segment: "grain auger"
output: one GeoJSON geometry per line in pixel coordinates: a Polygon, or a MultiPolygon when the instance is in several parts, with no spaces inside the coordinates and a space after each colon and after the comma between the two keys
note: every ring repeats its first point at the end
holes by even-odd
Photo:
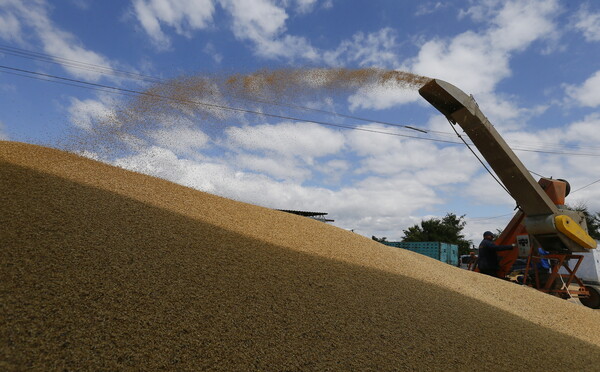
{"type": "Polygon", "coordinates": [[[548,178],[542,178],[537,182],[489,121],[482,113],[473,97],[466,94],[456,87],[444,81],[433,79],[420,89],[419,93],[448,119],[452,125],[459,125],[486,160],[508,192],[516,202],[519,209],[495,242],[499,245],[516,243],[519,248],[511,251],[498,253],[501,257],[499,277],[505,277],[518,257],[528,258],[524,282],[542,291],[563,297],[580,297],[583,303],[592,299],[592,305],[596,303],[600,308],[600,301],[595,301],[600,289],[585,284],[576,274],[583,258],[580,252],[586,252],[596,248],[597,243],[588,233],[585,217],[582,212],[569,209],[564,203],[569,191],[569,184],[564,180],[548,178]],[[553,264],[548,276],[544,278],[538,273],[537,264],[543,259],[550,260],[553,264]],[[550,253],[543,256],[539,254],[539,247],[550,253]]]}

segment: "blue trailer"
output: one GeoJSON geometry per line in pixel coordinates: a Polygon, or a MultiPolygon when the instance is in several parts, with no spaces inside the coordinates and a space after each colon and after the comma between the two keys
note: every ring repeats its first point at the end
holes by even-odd
{"type": "Polygon", "coordinates": [[[458,266],[458,246],[459,245],[441,242],[382,242],[386,245],[409,250],[414,252],[419,253],[454,266],[458,266]]]}

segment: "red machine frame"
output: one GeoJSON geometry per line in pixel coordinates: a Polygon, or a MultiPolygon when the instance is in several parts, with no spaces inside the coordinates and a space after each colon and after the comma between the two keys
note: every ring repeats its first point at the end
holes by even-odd
{"type": "Polygon", "coordinates": [[[532,247],[531,252],[528,258],[523,280],[523,284],[532,286],[538,290],[550,294],[563,298],[586,296],[587,298],[590,294],[585,285],[580,278],[575,275],[584,257],[583,255],[569,254],[549,254],[541,256],[535,254],[536,250],[532,247]],[[540,283],[540,273],[537,265],[545,258],[551,262],[551,270],[544,283],[540,283]],[[529,271],[533,271],[534,283],[528,285],[529,271]],[[569,289],[574,280],[579,285],[579,289],[569,289]],[[569,265],[570,260],[577,260],[575,265],[572,270],[569,265]],[[561,268],[565,268],[568,274],[562,274],[559,272],[561,268]],[[557,279],[560,279],[561,288],[556,287],[557,279]]]}

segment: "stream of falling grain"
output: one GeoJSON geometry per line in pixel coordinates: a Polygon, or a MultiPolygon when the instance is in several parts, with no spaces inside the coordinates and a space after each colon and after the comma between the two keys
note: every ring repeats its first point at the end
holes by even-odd
{"type": "Polygon", "coordinates": [[[246,124],[273,113],[280,116],[288,110],[304,108],[296,102],[319,102],[326,98],[338,98],[361,90],[367,91],[381,87],[416,90],[428,82],[429,78],[406,72],[373,68],[357,69],[335,68],[293,69],[263,70],[249,74],[226,74],[181,76],[149,87],[140,94],[131,97],[95,119],[92,126],[85,131],[79,131],[68,136],[68,140],[59,147],[70,151],[99,153],[105,156],[125,152],[148,145],[159,129],[170,129],[195,128],[211,135],[228,126],[246,124]]]}

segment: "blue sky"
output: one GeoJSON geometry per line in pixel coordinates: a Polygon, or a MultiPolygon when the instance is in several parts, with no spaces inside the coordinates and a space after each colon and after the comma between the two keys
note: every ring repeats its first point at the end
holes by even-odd
{"type": "MultiPolygon", "coordinates": [[[[0,0],[0,139],[52,145],[73,131],[89,132],[117,108],[127,104],[125,96],[27,78],[34,72],[137,91],[149,88],[150,83],[99,71],[126,71],[165,81],[182,75],[245,74],[264,69],[293,68],[376,68],[405,71],[448,81],[475,97],[480,107],[529,169],[545,176],[568,179],[575,191],[569,203],[584,203],[593,211],[600,211],[600,183],[586,186],[600,178],[600,5],[593,1],[523,0],[441,1],[264,0],[55,0],[0,0]]],[[[330,127],[300,120],[286,120],[253,115],[225,115],[218,119],[219,131],[210,130],[209,120],[183,113],[155,119],[155,126],[141,138],[128,138],[128,151],[106,155],[89,149],[85,155],[212,193],[266,207],[330,212],[337,226],[362,234],[399,239],[403,230],[425,218],[442,216],[449,212],[467,216],[467,236],[478,241],[481,231],[504,227],[515,204],[462,145],[330,127]]],[[[371,119],[367,122],[270,105],[250,106],[259,111],[425,138],[456,140],[444,118],[413,91],[393,86],[368,86],[331,96],[320,90],[307,90],[303,95],[277,97],[283,102],[371,119]],[[383,121],[427,129],[427,134],[374,122],[383,121]]],[[[224,95],[214,99],[234,106],[224,95]]]]}

